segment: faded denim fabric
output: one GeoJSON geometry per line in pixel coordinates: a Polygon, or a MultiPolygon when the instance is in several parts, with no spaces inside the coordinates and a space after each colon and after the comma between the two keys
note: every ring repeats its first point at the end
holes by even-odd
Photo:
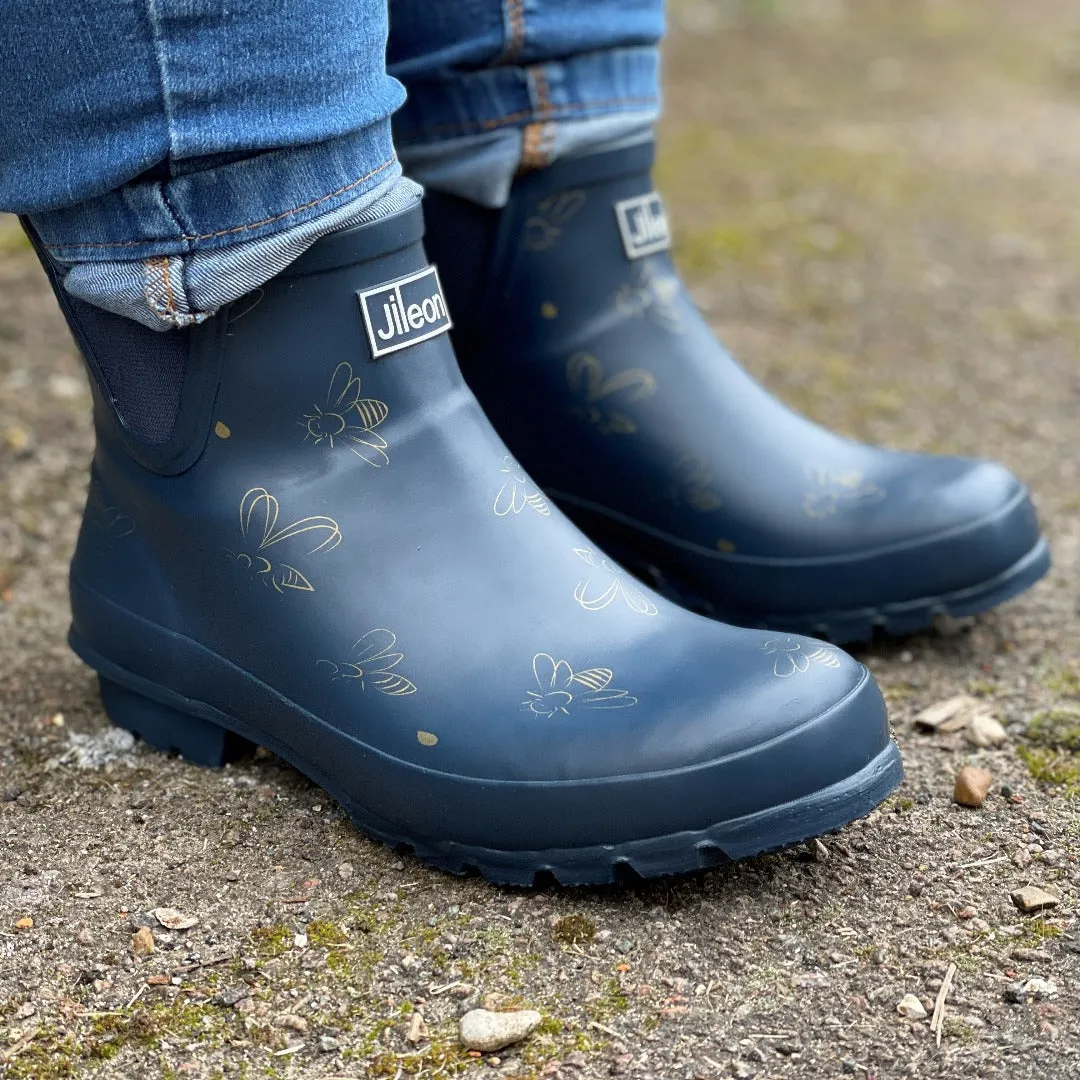
{"type": "Polygon", "coordinates": [[[385,70],[387,19],[385,0],[278,0],[274,5],[245,0],[6,0],[0,44],[0,209],[26,215],[54,260],[78,268],[71,281],[83,298],[162,329],[185,324],[261,284],[332,226],[318,220],[338,212],[337,228],[371,209],[389,191],[416,197],[412,187],[401,188],[388,117],[404,100],[404,89],[385,70]]]}
{"type": "Polygon", "coordinates": [[[568,154],[602,149],[648,135],[660,109],[658,45],[665,29],[664,0],[390,0],[389,71],[405,84],[409,97],[394,119],[395,142],[408,175],[426,186],[457,194],[494,208],[506,204],[513,178],[520,170],[540,167],[568,154]]]}
{"type": "Polygon", "coordinates": [[[389,214],[417,197],[417,188],[402,179],[393,141],[400,143],[411,177],[493,206],[506,201],[514,174],[565,154],[645,136],[659,106],[656,44],[663,30],[663,0],[389,0],[346,0],[284,0],[272,5],[220,0],[6,0],[0,47],[0,209],[26,216],[75,295],[159,329],[189,325],[265,282],[325,233],[389,214]],[[404,80],[410,96],[391,133],[390,117],[405,99],[404,80]]]}

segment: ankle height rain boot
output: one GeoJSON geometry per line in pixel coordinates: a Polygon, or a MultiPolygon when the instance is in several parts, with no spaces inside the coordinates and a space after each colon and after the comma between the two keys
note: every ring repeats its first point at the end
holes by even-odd
{"type": "Polygon", "coordinates": [[[563,161],[520,178],[504,211],[486,211],[451,195],[427,195],[428,250],[440,266],[457,325],[455,339],[466,379],[511,450],[544,490],[599,546],[684,605],[739,624],[819,634],[839,642],[869,639],[875,626],[899,634],[928,627],[938,613],[965,615],[983,611],[1026,589],[1046,572],[1050,559],[1025,488],[1000,465],[952,457],[890,452],[837,437],[793,413],[752,380],[717,343],[671,265],[667,218],[650,176],[653,150],[652,144],[563,161]]]}
{"type": "Polygon", "coordinates": [[[446,330],[450,324],[437,275],[422,252],[420,207],[322,239],[282,274],[201,326],[159,335],[57,292],[93,376],[97,441],[88,504],[71,571],[72,647],[97,673],[110,720],[156,746],[214,766],[257,742],[287,760],[338,800],[360,828],[455,873],[475,866],[492,881],[530,885],[541,870],[565,883],[610,882],[622,864],[645,876],[680,872],[790,843],[846,823],[877,805],[902,778],[879,692],[865,668],[821,642],[732,628],[692,614],[639,587],[558,512],[509,455],[461,377],[446,330]]]}

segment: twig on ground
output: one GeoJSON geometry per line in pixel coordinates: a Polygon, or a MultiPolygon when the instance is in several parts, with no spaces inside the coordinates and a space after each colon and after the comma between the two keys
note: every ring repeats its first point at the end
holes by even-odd
{"type": "Polygon", "coordinates": [[[936,1035],[936,1046],[940,1047],[941,1043],[946,999],[958,966],[951,962],[938,993],[931,1022],[930,1029],[936,1035]]]}
{"type": "Polygon", "coordinates": [[[173,976],[184,974],[203,968],[221,963],[235,958],[235,954],[228,954],[208,959],[200,962],[182,966],[172,969],[170,973],[173,976]]]}
{"type": "Polygon", "coordinates": [[[622,1040],[622,1036],[611,1028],[605,1025],[595,1021],[590,1021],[589,1026],[610,1036],[617,1039],[622,1040]]]}
{"type": "Polygon", "coordinates": [[[961,865],[956,869],[963,870],[988,866],[1003,862],[1009,861],[1011,856],[1005,855],[1000,855],[961,865]]]}

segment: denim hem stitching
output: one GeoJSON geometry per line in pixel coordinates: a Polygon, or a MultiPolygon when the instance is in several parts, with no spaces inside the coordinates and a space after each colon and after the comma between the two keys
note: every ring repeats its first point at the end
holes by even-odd
{"type": "MultiPolygon", "coordinates": [[[[396,157],[392,157],[375,169],[344,186],[302,205],[276,215],[243,225],[205,234],[191,235],[185,234],[175,238],[186,242],[212,239],[257,228],[283,219],[304,211],[355,188],[376,176],[396,163],[396,157]]],[[[132,241],[89,243],[55,243],[43,245],[48,250],[79,248],[120,248],[135,247],[161,241],[155,240],[142,239],[132,241]]]]}
{"type": "Polygon", "coordinates": [[[562,114],[587,111],[591,109],[621,106],[656,106],[659,100],[656,95],[635,96],[549,106],[546,111],[536,108],[521,111],[496,118],[457,125],[443,125],[418,129],[402,142],[412,144],[427,136],[445,134],[467,134],[479,131],[489,131],[523,122],[541,121],[558,119],[562,114]]]}
{"type": "Polygon", "coordinates": [[[524,0],[505,0],[504,8],[509,25],[509,34],[503,50],[494,61],[495,66],[511,63],[519,56],[525,44],[526,32],[524,4],[524,0]]]}

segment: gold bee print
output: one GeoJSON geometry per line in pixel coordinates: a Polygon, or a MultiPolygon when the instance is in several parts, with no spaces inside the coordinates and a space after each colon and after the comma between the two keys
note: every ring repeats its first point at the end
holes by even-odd
{"type": "Polygon", "coordinates": [[[638,426],[629,415],[623,411],[624,407],[651,396],[656,391],[656,380],[650,372],[640,368],[626,369],[606,379],[602,363],[590,353],[580,352],[570,357],[567,364],[567,382],[578,400],[572,410],[574,415],[592,425],[602,434],[635,434],[638,426]]]}
{"type": "Polygon", "coordinates": [[[565,660],[557,661],[548,653],[539,653],[534,656],[532,665],[536,688],[528,690],[526,700],[522,702],[522,708],[534,715],[548,718],[558,714],[569,716],[580,710],[591,709],[612,709],[632,707],[639,701],[625,690],[610,688],[614,673],[608,668],[590,668],[575,673],[565,660]]]}
{"type": "Polygon", "coordinates": [[[634,612],[646,615],[656,615],[658,610],[644,591],[635,584],[623,567],[590,549],[575,548],[574,553],[596,572],[578,583],[574,592],[574,599],[587,611],[603,610],[619,598],[634,612]]]}
{"type": "Polygon", "coordinates": [[[526,221],[524,229],[524,246],[527,250],[537,252],[549,250],[555,246],[563,232],[563,227],[578,214],[586,203],[587,197],[584,191],[576,189],[555,194],[544,199],[536,206],[536,212],[526,221]]]}
{"type": "Polygon", "coordinates": [[[801,642],[791,636],[767,640],[763,646],[763,652],[773,657],[773,674],[779,678],[787,678],[808,671],[812,663],[835,669],[841,666],[839,650],[832,646],[824,644],[813,644],[812,648],[805,650],[801,642]]]}
{"type": "Polygon", "coordinates": [[[674,274],[668,273],[650,259],[634,263],[631,280],[623,284],[617,291],[614,298],[615,309],[624,315],[645,318],[673,334],[681,334],[686,330],[679,303],[681,288],[678,278],[674,274]]]}
{"type": "Polygon", "coordinates": [[[377,468],[389,464],[386,440],[374,430],[385,421],[389,413],[389,406],[377,399],[361,397],[361,381],[347,362],[342,362],[335,370],[331,379],[324,406],[314,404],[312,412],[306,413],[298,423],[305,429],[304,441],[311,439],[316,447],[324,444],[331,449],[342,446],[367,463],[377,468]]]}
{"type": "Polygon", "coordinates": [[[314,585],[299,569],[289,563],[273,561],[266,554],[281,544],[308,557],[335,549],[343,541],[340,527],[333,519],[321,515],[302,518],[278,529],[279,501],[264,488],[256,487],[245,493],[240,505],[240,530],[247,550],[228,552],[229,556],[265,584],[272,586],[279,594],[289,590],[313,593],[314,585]],[[302,541],[288,543],[302,537],[302,541]]]}
{"type": "Polygon", "coordinates": [[[503,455],[501,473],[505,475],[506,479],[496,496],[493,509],[496,516],[502,517],[512,514],[519,514],[527,508],[545,517],[550,515],[550,508],[544,496],[510,455],[503,455]]]}
{"type": "Polygon", "coordinates": [[[713,473],[704,460],[693,455],[687,454],[680,457],[675,463],[669,491],[670,498],[678,505],[684,505],[701,513],[713,512],[723,507],[723,500],[715,490],[713,473]]]}
{"type": "MultiPolygon", "coordinates": [[[[397,642],[396,635],[388,629],[376,628],[365,633],[354,644],[348,659],[339,664],[326,660],[318,661],[317,666],[329,666],[332,679],[347,679],[359,684],[361,690],[366,690],[368,685],[387,696],[404,697],[417,693],[417,687],[409,678],[395,670],[404,658],[403,653],[395,650],[397,642]]],[[[437,737],[426,732],[420,731],[416,734],[423,745],[433,746],[438,741],[437,737]]]]}
{"type": "Polygon", "coordinates": [[[876,484],[865,480],[863,473],[856,470],[840,473],[834,473],[821,468],[809,467],[805,472],[811,486],[804,496],[803,508],[808,517],[823,518],[876,503],[885,498],[887,492],[876,484]]]}

